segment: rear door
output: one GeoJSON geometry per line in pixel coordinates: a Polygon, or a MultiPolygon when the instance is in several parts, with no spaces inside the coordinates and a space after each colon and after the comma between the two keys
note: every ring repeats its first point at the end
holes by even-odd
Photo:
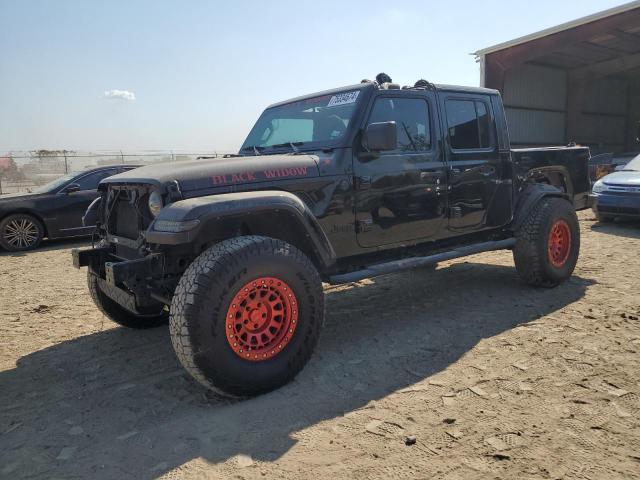
{"type": "Polygon", "coordinates": [[[441,148],[439,127],[435,115],[437,107],[434,94],[430,91],[418,92],[387,91],[373,97],[364,127],[370,123],[396,121],[398,141],[397,148],[391,151],[382,152],[378,158],[370,159],[357,155],[354,162],[356,205],[357,239],[362,247],[373,247],[432,237],[443,228],[446,208],[446,173],[441,148]]]}
{"type": "Polygon", "coordinates": [[[510,170],[503,160],[503,156],[498,146],[495,117],[490,95],[457,93],[441,93],[440,97],[443,122],[446,129],[446,143],[448,166],[448,219],[449,230],[453,233],[461,233],[492,228],[506,224],[511,219],[510,183],[503,186],[503,181],[510,181],[510,170]]]}

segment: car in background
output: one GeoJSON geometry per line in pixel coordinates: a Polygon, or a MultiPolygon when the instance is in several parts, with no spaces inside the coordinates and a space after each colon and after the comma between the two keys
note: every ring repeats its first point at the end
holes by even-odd
{"type": "Polygon", "coordinates": [[[640,218],[640,155],[637,155],[621,169],[609,174],[595,182],[592,188],[591,203],[592,208],[598,220],[602,222],[611,221],[617,217],[640,218]]]}
{"type": "Polygon", "coordinates": [[[10,251],[22,251],[37,248],[44,237],[51,239],[87,235],[92,233],[94,225],[83,226],[83,216],[90,203],[99,196],[97,188],[100,181],[111,176],[137,168],[140,165],[118,165],[116,166],[103,166],[69,174],[59,178],[31,192],[5,195],[0,196],[0,247],[10,251]]]}
{"type": "Polygon", "coordinates": [[[601,178],[613,172],[615,168],[612,162],[613,153],[601,153],[596,155],[592,155],[589,160],[589,175],[591,182],[595,182],[601,178]]]}
{"type": "Polygon", "coordinates": [[[638,152],[626,152],[624,153],[601,153],[596,155],[592,155],[589,161],[589,175],[592,182],[595,182],[601,178],[615,171],[619,171],[624,169],[626,165],[638,155],[638,152]]]}

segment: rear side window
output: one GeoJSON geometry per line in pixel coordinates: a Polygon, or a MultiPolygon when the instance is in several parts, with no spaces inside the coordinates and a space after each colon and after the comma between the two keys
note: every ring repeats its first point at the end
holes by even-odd
{"type": "Polygon", "coordinates": [[[92,173],[81,178],[76,182],[71,183],[76,183],[80,186],[80,190],[93,190],[97,189],[99,182],[104,179],[117,173],[117,169],[110,169],[106,170],[103,170],[92,173]]]}
{"type": "Polygon", "coordinates": [[[449,136],[452,149],[479,149],[492,147],[491,120],[486,102],[474,100],[446,100],[446,112],[449,136]]]}
{"type": "Polygon", "coordinates": [[[426,101],[421,99],[403,98],[385,98],[384,97],[376,100],[370,116],[369,123],[396,121],[397,137],[398,141],[396,150],[404,152],[428,151],[431,147],[431,131],[430,127],[428,105],[426,101]]]}

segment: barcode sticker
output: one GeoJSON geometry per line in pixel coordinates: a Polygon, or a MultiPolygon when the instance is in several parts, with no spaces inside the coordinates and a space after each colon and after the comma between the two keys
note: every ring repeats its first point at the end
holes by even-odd
{"type": "Polygon", "coordinates": [[[328,107],[338,106],[348,104],[355,103],[357,99],[360,92],[358,89],[357,91],[347,92],[332,96],[327,106],[328,107]]]}

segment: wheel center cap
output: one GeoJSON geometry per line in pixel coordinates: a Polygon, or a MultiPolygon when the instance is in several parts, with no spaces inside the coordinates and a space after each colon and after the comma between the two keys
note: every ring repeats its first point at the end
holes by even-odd
{"type": "Polygon", "coordinates": [[[250,321],[254,323],[254,328],[256,328],[266,320],[266,313],[263,308],[259,308],[252,310],[249,315],[250,321]]]}

